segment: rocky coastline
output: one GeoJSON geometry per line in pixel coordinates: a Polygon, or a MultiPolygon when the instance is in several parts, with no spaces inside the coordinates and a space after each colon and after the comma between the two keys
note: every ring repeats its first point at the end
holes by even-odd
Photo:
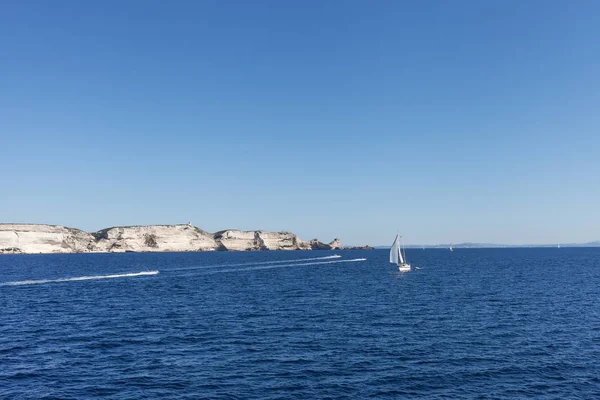
{"type": "Polygon", "coordinates": [[[0,254],[24,254],[134,252],[188,252],[211,251],[255,251],[278,250],[338,250],[342,248],[340,241],[336,238],[331,243],[325,243],[318,240],[303,241],[297,235],[289,232],[244,231],[231,229],[212,233],[207,232],[191,224],[166,225],[128,226],[112,227],[89,233],[82,230],[57,225],[0,223],[0,254]]]}
{"type": "Polygon", "coordinates": [[[371,246],[367,245],[363,246],[357,246],[343,247],[342,250],[373,250],[375,249],[371,246]]]}

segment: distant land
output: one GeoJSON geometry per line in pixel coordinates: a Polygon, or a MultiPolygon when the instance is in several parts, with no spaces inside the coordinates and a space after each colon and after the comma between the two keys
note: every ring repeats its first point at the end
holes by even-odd
{"type": "MultiPolygon", "coordinates": [[[[544,244],[523,244],[511,245],[487,243],[478,243],[468,242],[452,244],[453,249],[460,248],[541,248],[548,247],[550,248],[559,246],[562,247],[600,247],[600,241],[590,241],[592,242],[580,243],[566,243],[544,244]]],[[[405,245],[406,248],[423,248],[430,249],[449,248],[451,244],[426,245],[405,245]]],[[[381,249],[390,248],[389,244],[388,246],[375,246],[376,249],[381,249]]]]}
{"type": "Polygon", "coordinates": [[[343,247],[337,238],[327,244],[315,239],[304,241],[291,232],[244,231],[231,229],[210,233],[190,224],[134,226],[122,226],[112,227],[89,233],[78,229],[56,225],[0,223],[0,254],[29,254],[74,253],[127,252],[188,252],[211,251],[251,251],[274,250],[338,250],[343,247]]]}

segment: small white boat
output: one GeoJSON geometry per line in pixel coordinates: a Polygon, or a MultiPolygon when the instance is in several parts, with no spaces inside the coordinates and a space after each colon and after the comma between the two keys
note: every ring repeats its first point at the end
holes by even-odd
{"type": "Polygon", "coordinates": [[[560,248],[560,244],[557,244],[557,248],[561,249],[560,248]]]}
{"type": "Polygon", "coordinates": [[[390,263],[397,265],[400,272],[407,272],[411,270],[411,265],[407,262],[404,249],[400,242],[402,238],[398,233],[391,247],[390,254],[390,263]]]}
{"type": "Polygon", "coordinates": [[[452,253],[453,249],[453,245],[451,243],[449,249],[452,253]]]}

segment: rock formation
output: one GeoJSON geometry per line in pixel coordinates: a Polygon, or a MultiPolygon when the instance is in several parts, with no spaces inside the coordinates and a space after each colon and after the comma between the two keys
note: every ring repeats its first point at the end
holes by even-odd
{"type": "Polygon", "coordinates": [[[333,241],[328,244],[330,250],[341,250],[342,248],[342,246],[340,240],[337,238],[336,237],[333,241]]]}
{"type": "Polygon", "coordinates": [[[341,249],[341,245],[340,241],[337,238],[328,244],[326,244],[322,242],[317,239],[314,239],[310,241],[310,246],[312,250],[334,250],[341,249]]]}
{"type": "Polygon", "coordinates": [[[214,239],[221,245],[220,250],[227,250],[243,251],[248,250],[310,250],[311,246],[307,243],[302,241],[297,235],[289,232],[274,232],[252,231],[226,230],[214,233],[214,239]]]}
{"type": "Polygon", "coordinates": [[[367,245],[363,246],[357,246],[343,247],[343,250],[373,250],[375,249],[371,246],[367,245]]]}
{"type": "Polygon", "coordinates": [[[226,230],[210,234],[190,224],[110,227],[90,234],[80,230],[61,226],[26,224],[0,224],[0,253],[18,254],[23,253],[70,253],[93,252],[185,252],[208,251],[295,250],[333,250],[342,249],[338,238],[326,245],[315,238],[309,242],[302,241],[297,235],[289,232],[277,232],[226,230]]]}
{"type": "Polygon", "coordinates": [[[183,225],[163,225],[118,227],[108,228],[91,234],[97,239],[95,251],[114,252],[171,252],[194,251],[210,251],[215,250],[218,246],[212,235],[205,232],[200,229],[188,224],[183,225]]]}
{"type": "Polygon", "coordinates": [[[25,224],[0,224],[0,253],[76,253],[93,251],[95,247],[95,241],[93,236],[86,232],[76,229],[53,225],[25,224]]]}

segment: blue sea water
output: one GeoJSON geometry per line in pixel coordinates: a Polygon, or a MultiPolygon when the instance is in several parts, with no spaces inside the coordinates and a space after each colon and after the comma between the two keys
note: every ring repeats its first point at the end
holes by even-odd
{"type": "Polygon", "coordinates": [[[30,255],[0,256],[0,399],[160,398],[165,399],[361,399],[365,398],[490,399],[536,398],[543,399],[600,399],[600,248],[544,249],[503,249],[407,250],[409,261],[421,269],[401,274],[388,261],[388,251],[286,252],[30,255]],[[54,281],[59,279],[136,273],[157,269],[159,275],[123,276],[102,279],[54,281]],[[341,258],[324,258],[338,253],[341,258]]]}

